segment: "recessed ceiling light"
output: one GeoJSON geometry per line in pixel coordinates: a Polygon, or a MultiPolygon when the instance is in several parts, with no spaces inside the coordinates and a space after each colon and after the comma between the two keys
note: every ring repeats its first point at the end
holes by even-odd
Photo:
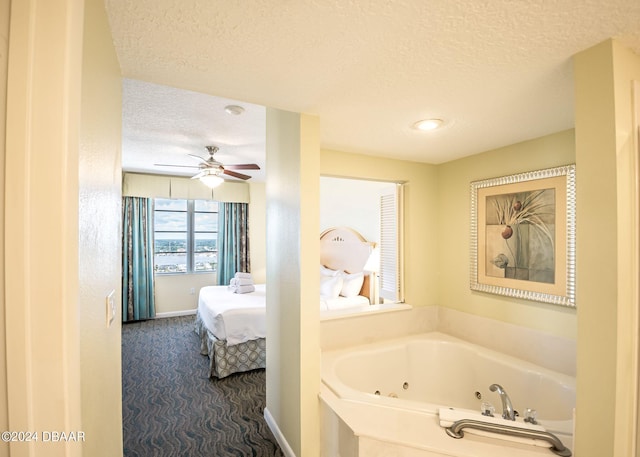
{"type": "Polygon", "coordinates": [[[226,113],[234,115],[239,115],[243,113],[244,112],[244,108],[240,106],[236,105],[229,105],[224,108],[226,113]]]}
{"type": "Polygon", "coordinates": [[[430,131],[438,128],[443,125],[444,121],[441,119],[425,119],[417,122],[413,124],[413,128],[423,131],[430,131]]]}

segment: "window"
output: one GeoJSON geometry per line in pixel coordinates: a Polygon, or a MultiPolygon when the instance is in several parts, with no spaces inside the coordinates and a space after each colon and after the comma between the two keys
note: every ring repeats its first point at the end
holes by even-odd
{"type": "Polygon", "coordinates": [[[202,200],[167,199],[154,199],[154,271],[159,274],[172,273],[170,274],[183,273],[214,272],[217,268],[218,203],[214,201],[202,200]]]}
{"type": "Polygon", "coordinates": [[[332,227],[345,226],[355,229],[370,242],[375,242],[380,256],[379,275],[373,281],[378,292],[372,296],[382,298],[384,303],[396,303],[404,301],[404,256],[403,231],[404,186],[401,182],[380,181],[365,179],[321,176],[320,181],[320,229],[325,230],[332,227]]]}

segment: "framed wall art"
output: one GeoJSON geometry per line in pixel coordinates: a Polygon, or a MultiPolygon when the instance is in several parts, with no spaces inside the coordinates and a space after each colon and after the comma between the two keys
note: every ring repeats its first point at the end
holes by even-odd
{"type": "Polygon", "coordinates": [[[576,306],[575,295],[575,164],[559,167],[471,182],[471,289],[478,291],[572,307],[576,306]]]}

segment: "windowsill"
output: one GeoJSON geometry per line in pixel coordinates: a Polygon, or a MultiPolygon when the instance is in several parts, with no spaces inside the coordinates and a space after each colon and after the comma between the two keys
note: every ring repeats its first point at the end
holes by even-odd
{"type": "Polygon", "coordinates": [[[326,321],[338,319],[344,319],[363,316],[393,312],[404,311],[412,309],[412,306],[404,303],[394,303],[390,304],[366,305],[359,307],[341,309],[333,310],[321,311],[320,316],[320,321],[326,321]]]}
{"type": "Polygon", "coordinates": [[[154,277],[160,277],[181,276],[197,275],[212,274],[216,274],[216,271],[198,271],[196,272],[178,272],[158,273],[154,273],[154,277]]]}

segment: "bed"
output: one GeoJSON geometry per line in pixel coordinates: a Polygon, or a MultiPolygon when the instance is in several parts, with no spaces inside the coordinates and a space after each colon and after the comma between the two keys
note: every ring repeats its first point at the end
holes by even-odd
{"type": "Polygon", "coordinates": [[[320,236],[320,290],[321,294],[320,307],[322,314],[338,311],[361,309],[370,306],[374,299],[375,293],[373,289],[374,281],[374,274],[366,269],[373,269],[367,262],[371,260],[376,243],[368,241],[356,231],[348,227],[336,227],[323,231],[320,236]]]}
{"type": "MultiPolygon", "coordinates": [[[[209,377],[223,378],[232,374],[266,367],[266,284],[255,284],[255,292],[239,294],[230,290],[228,286],[209,286],[201,288],[199,295],[195,326],[195,330],[200,338],[200,354],[209,356],[209,377]]],[[[372,274],[364,270],[376,243],[368,242],[357,232],[347,227],[337,227],[325,231],[320,235],[321,255],[320,261],[321,275],[321,289],[320,306],[321,314],[370,307],[372,293],[371,282],[372,274]]]]}
{"type": "Polygon", "coordinates": [[[209,377],[223,378],[231,374],[266,367],[266,284],[255,284],[255,292],[236,294],[226,286],[209,286],[201,288],[199,295],[195,326],[195,330],[200,338],[200,354],[209,356],[209,377]]]}

